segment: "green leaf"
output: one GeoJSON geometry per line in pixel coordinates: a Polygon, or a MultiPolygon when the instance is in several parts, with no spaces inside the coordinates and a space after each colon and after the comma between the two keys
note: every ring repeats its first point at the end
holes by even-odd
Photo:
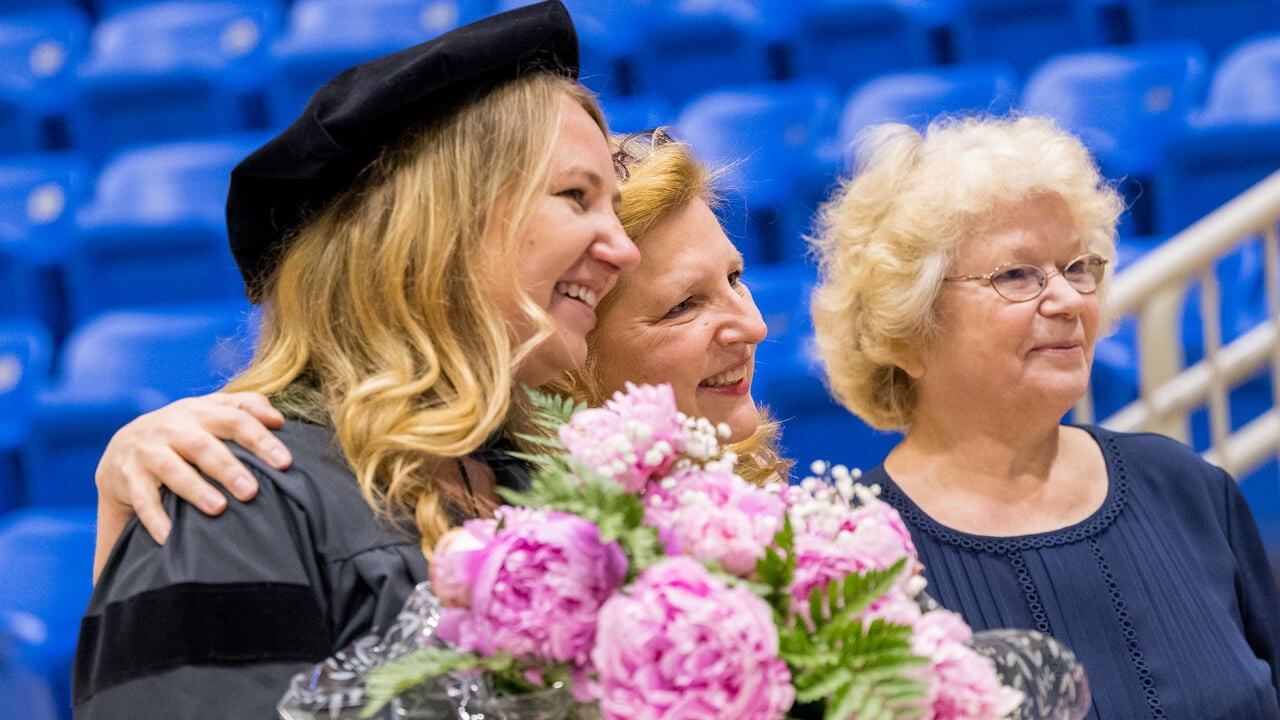
{"type": "Polygon", "coordinates": [[[544,392],[536,388],[524,386],[525,391],[530,400],[533,407],[532,420],[542,426],[555,430],[570,420],[573,414],[587,407],[587,403],[578,401],[570,397],[563,397],[544,392]]]}
{"type": "Polygon", "coordinates": [[[783,514],[783,527],[775,534],[772,544],[765,549],[765,556],[757,562],[756,572],[761,582],[770,587],[762,596],[774,610],[775,621],[779,626],[789,622],[791,597],[790,588],[793,581],[796,564],[794,546],[794,533],[788,512],[783,514]]]}
{"type": "Polygon", "coordinates": [[[910,644],[912,628],[878,619],[867,623],[859,617],[868,606],[890,589],[902,568],[901,562],[891,568],[838,579],[810,593],[807,616],[780,629],[779,645],[780,655],[791,669],[798,702],[825,701],[827,720],[913,717],[919,714],[915,703],[926,692],[923,683],[910,678],[906,673],[928,660],[913,653],[910,644]]]}
{"type": "Polygon", "coordinates": [[[484,666],[486,659],[472,653],[443,648],[424,648],[413,652],[394,662],[374,668],[370,673],[366,682],[366,692],[367,702],[361,716],[370,717],[379,711],[394,697],[416,685],[451,672],[478,668],[484,666]]]}

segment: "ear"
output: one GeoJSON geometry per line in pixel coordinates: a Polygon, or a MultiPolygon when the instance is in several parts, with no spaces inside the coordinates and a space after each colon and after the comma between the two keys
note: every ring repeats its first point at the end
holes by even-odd
{"type": "Polygon", "coordinates": [[[902,358],[894,364],[906,373],[914,380],[920,380],[925,374],[926,368],[923,360],[913,356],[914,357],[902,358]]]}
{"type": "Polygon", "coordinates": [[[896,356],[893,360],[893,364],[914,380],[919,380],[926,374],[927,364],[924,349],[904,347],[900,345],[897,349],[896,356]]]}

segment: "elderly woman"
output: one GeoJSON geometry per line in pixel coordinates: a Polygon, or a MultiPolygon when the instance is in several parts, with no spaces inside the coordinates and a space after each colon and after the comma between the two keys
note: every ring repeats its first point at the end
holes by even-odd
{"type": "Polygon", "coordinates": [[[823,208],[813,246],[821,266],[812,304],[817,343],[836,398],[875,428],[905,431],[904,440],[863,481],[881,485],[883,498],[900,510],[912,533],[934,597],[978,629],[1021,626],[1053,635],[1074,649],[1088,671],[1094,698],[1093,718],[1280,718],[1280,602],[1254,521],[1232,478],[1167,437],[1061,424],[1062,418],[1087,389],[1095,340],[1104,317],[1105,285],[1121,203],[1079,141],[1040,118],[938,120],[922,135],[903,125],[878,126],[861,139],[858,170],[823,208]]]}

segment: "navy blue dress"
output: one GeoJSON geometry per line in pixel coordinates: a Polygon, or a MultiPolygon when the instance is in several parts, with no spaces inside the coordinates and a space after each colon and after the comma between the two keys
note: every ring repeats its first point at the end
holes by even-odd
{"type": "Polygon", "coordinates": [[[1153,434],[1122,434],[1091,426],[1085,428],[1102,447],[1110,486],[1104,504],[1086,520],[1057,531],[1018,537],[985,537],[951,530],[928,517],[879,466],[864,475],[862,482],[882,485],[882,498],[900,511],[917,546],[931,593],[943,606],[960,613],[976,630],[1006,627],[1035,629],[1055,637],[1074,650],[1088,672],[1094,703],[1090,719],[1170,718],[1181,720],[1275,720],[1280,717],[1280,599],[1254,519],[1233,479],[1178,442],[1153,434]]]}

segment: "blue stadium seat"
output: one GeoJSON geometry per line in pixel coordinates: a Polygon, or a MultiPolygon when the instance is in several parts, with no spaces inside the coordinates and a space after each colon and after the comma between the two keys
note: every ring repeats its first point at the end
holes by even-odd
{"type": "Polygon", "coordinates": [[[940,59],[932,41],[932,31],[927,15],[916,11],[933,3],[927,1],[909,3],[892,0],[810,0],[798,3],[798,36],[795,47],[794,72],[797,77],[824,78],[836,84],[842,92],[850,90],[862,82],[881,73],[929,66],[940,59]]]}
{"type": "Polygon", "coordinates": [[[1153,198],[1157,229],[1163,233],[1173,233],[1183,229],[1280,168],[1280,117],[1269,123],[1237,123],[1191,127],[1183,130],[1166,143],[1161,166],[1155,177],[1153,198]]]}
{"type": "Polygon", "coordinates": [[[1131,174],[1149,175],[1158,168],[1163,141],[1186,126],[1191,110],[1199,104],[1208,65],[1202,48],[1192,43],[1164,43],[1059,55],[1036,68],[1027,79],[1018,105],[1025,112],[1052,116],[1065,128],[1077,134],[1097,154],[1107,175],[1114,177],[1131,174]]]}
{"type": "Polygon", "coordinates": [[[809,297],[816,280],[816,270],[812,265],[799,262],[772,264],[746,264],[744,280],[768,328],[767,339],[757,346],[755,358],[755,377],[758,382],[764,378],[788,372],[797,363],[807,364],[808,351],[806,345],[812,335],[812,325],[808,311],[809,297]]]}
{"type": "Polygon", "coordinates": [[[771,417],[782,422],[782,455],[798,462],[794,475],[803,477],[811,461],[820,459],[866,469],[876,466],[901,438],[900,434],[875,431],[830,397],[820,366],[811,349],[812,326],[808,308],[810,295],[816,279],[816,269],[802,262],[767,266],[748,266],[744,278],[769,328],[768,338],[758,346],[752,387],[754,399],[766,407],[771,417]]]}
{"type": "Polygon", "coordinates": [[[1137,42],[1147,42],[1167,40],[1194,40],[1205,48],[1214,59],[1241,38],[1255,33],[1280,30],[1280,0],[1130,0],[1133,39],[1137,42]]]}
{"type": "Polygon", "coordinates": [[[87,160],[73,153],[51,153],[47,154],[0,157],[0,287],[6,288],[5,300],[0,305],[0,317],[22,317],[35,318],[46,324],[58,339],[66,332],[68,312],[63,277],[66,259],[74,249],[75,215],[84,202],[91,174],[87,160]]]}
{"type": "MultiPolygon", "coordinates": [[[[0,635],[7,635],[12,643],[0,665],[22,668],[44,680],[33,687],[29,673],[21,686],[36,711],[48,713],[48,690],[41,691],[40,684],[48,683],[60,718],[71,720],[70,688],[71,668],[81,618],[91,593],[96,510],[91,506],[52,509],[25,508],[0,517],[0,635]]],[[[11,700],[22,700],[5,695],[3,717],[11,700]]]]}
{"type": "MultiPolygon", "coordinates": [[[[1163,159],[1154,184],[1155,225],[1160,232],[1173,233],[1185,228],[1280,168],[1280,32],[1243,41],[1225,55],[1214,71],[1205,108],[1190,125],[1166,142],[1163,159]]],[[[1235,317],[1231,323],[1224,320],[1226,337],[1233,337],[1266,316],[1262,271],[1262,249],[1256,245],[1243,247],[1238,253],[1240,266],[1224,277],[1235,296],[1228,305],[1235,317]]]]}
{"type": "Polygon", "coordinates": [[[929,121],[941,114],[960,114],[971,112],[1002,114],[1009,110],[1015,96],[1015,73],[1010,66],[1000,63],[976,63],[896,73],[888,73],[869,80],[850,95],[844,106],[839,125],[839,140],[846,153],[846,165],[851,167],[851,145],[859,132],[869,125],[887,122],[905,123],[922,130],[929,121]]]}
{"type": "Polygon", "coordinates": [[[277,0],[177,0],[131,7],[102,19],[93,30],[91,52],[77,74],[79,98],[69,113],[73,143],[98,159],[125,145],[194,136],[233,132],[266,126],[262,94],[269,70],[266,47],[278,33],[282,13],[277,0]]]}
{"type": "MultiPolygon", "coordinates": [[[[0,695],[6,699],[4,704],[0,706],[0,720],[59,720],[56,702],[51,688],[44,678],[7,658],[4,648],[0,646],[0,695]]],[[[13,645],[12,641],[4,643],[5,630],[0,629],[0,644],[13,645]]]]}
{"type": "Polygon", "coordinates": [[[1149,187],[1164,157],[1165,143],[1188,126],[1193,109],[1199,105],[1207,73],[1205,52],[1195,43],[1158,43],[1059,55],[1035,69],[1025,82],[1018,109],[1031,114],[1053,116],[1061,126],[1079,136],[1098,158],[1104,176],[1119,180],[1132,210],[1122,218],[1121,232],[1144,235],[1157,232],[1148,201],[1153,193],[1149,187]]]}
{"type": "Polygon", "coordinates": [[[32,11],[41,11],[57,7],[79,7],[80,3],[76,0],[0,0],[0,14],[8,14],[32,11]]]}
{"type": "Polygon", "coordinates": [[[240,298],[244,291],[226,239],[224,206],[231,169],[267,137],[258,132],[134,147],[109,158],[98,177],[93,198],[81,214],[75,251],[67,261],[67,290],[75,323],[107,308],[240,298]]]}
{"type": "Polygon", "coordinates": [[[644,91],[664,95],[677,107],[693,96],[729,83],[742,84],[765,82],[777,78],[771,50],[782,46],[783,37],[794,33],[788,30],[791,13],[777,13],[778,0],[747,2],[740,0],[664,0],[655,10],[649,24],[647,41],[640,62],[640,75],[645,80],[644,91]]]}
{"type": "Polygon", "coordinates": [[[53,351],[52,339],[47,329],[40,323],[29,320],[0,321],[0,514],[26,502],[18,450],[27,439],[30,408],[34,395],[48,383],[53,351]]]}
{"type": "Polygon", "coordinates": [[[88,45],[89,17],[79,8],[71,5],[0,15],[0,126],[7,129],[0,137],[0,153],[36,152],[64,147],[66,143],[66,115],[74,90],[71,80],[76,66],[85,53],[88,45]]]}
{"type": "Polygon", "coordinates": [[[673,124],[676,116],[675,110],[671,102],[661,95],[647,93],[629,96],[601,98],[602,108],[605,114],[611,133],[626,133],[643,131],[673,124]]]}
{"type": "MultiPolygon", "coordinates": [[[[661,10],[660,0],[655,3],[630,0],[563,0],[573,20],[578,35],[581,67],[580,78],[583,84],[602,95],[628,95],[648,89],[647,81],[641,78],[639,64],[643,55],[649,51],[645,46],[649,24],[655,12],[661,10]]],[[[530,4],[536,0],[496,0],[494,12],[503,11],[530,4]]],[[[663,79],[655,79],[659,86],[663,79]]]]}
{"type": "Polygon", "coordinates": [[[837,161],[832,151],[839,97],[834,86],[821,81],[799,80],[791,82],[738,86],[705,93],[691,100],[681,111],[676,122],[677,133],[714,166],[727,166],[724,187],[727,203],[721,214],[727,232],[738,244],[749,264],[770,263],[797,259],[804,254],[802,239],[812,214],[834,180],[837,161]]]}
{"type": "Polygon", "coordinates": [[[1280,31],[1246,39],[1229,49],[1214,68],[1204,109],[1197,117],[1197,124],[1206,125],[1272,123],[1280,121],[1280,31]]]}
{"type": "Polygon", "coordinates": [[[325,82],[345,69],[366,61],[425,41],[470,20],[476,11],[461,0],[296,0],[291,7],[285,31],[271,49],[274,71],[267,97],[269,121],[272,126],[286,126],[299,115],[314,92],[325,82]]]}
{"type": "Polygon", "coordinates": [[[1082,0],[964,0],[952,24],[956,59],[961,62],[998,61],[1010,64],[1020,73],[1025,73],[1051,56],[1070,51],[1102,45],[1106,38],[1098,9],[1093,2],[1082,0]]]}
{"type": "Polygon", "coordinates": [[[246,364],[257,325],[244,303],[185,305],[147,311],[114,311],[101,314],[69,335],[52,388],[37,395],[32,407],[28,441],[21,451],[28,480],[27,497],[32,505],[93,504],[96,496],[93,479],[97,462],[112,433],[134,417],[174,399],[217,389],[246,364]]]}

